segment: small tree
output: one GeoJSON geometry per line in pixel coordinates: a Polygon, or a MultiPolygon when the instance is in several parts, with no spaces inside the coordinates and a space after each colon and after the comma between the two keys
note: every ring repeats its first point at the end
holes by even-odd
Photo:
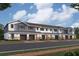
{"type": "MultiPolygon", "coordinates": [[[[0,3],[0,11],[2,11],[8,8],[9,7],[11,7],[11,4],[9,3],[0,3]]],[[[4,37],[4,32],[2,28],[2,25],[0,23],[0,39],[1,41],[4,37]]]]}
{"type": "Polygon", "coordinates": [[[4,32],[1,28],[0,30],[0,39],[1,41],[4,37],[4,32]]]}
{"type": "Polygon", "coordinates": [[[77,27],[73,29],[75,29],[76,40],[77,39],[79,39],[79,28],[77,27]]]}
{"type": "Polygon", "coordinates": [[[75,9],[79,10],[79,3],[74,3],[70,4],[71,7],[75,9]]]}
{"type": "Polygon", "coordinates": [[[12,5],[9,3],[0,3],[0,9],[1,11],[6,9],[12,5]]]}

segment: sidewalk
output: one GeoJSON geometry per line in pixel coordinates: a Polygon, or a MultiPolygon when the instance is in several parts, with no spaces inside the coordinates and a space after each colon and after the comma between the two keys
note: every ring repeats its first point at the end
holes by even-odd
{"type": "Polygon", "coordinates": [[[46,40],[44,41],[24,41],[24,43],[37,43],[48,42],[56,42],[67,41],[79,41],[79,40],[46,40]]]}
{"type": "Polygon", "coordinates": [[[21,41],[8,41],[2,40],[1,42],[0,40],[0,45],[5,44],[3,45],[8,44],[13,44],[26,43],[37,43],[50,42],[55,42],[68,41],[79,41],[79,40],[50,40],[38,41],[34,40],[36,41],[25,41],[27,40],[21,41]]]}

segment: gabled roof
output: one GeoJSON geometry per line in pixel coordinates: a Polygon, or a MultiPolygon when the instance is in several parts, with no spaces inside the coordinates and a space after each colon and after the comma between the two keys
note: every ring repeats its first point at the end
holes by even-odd
{"type": "Polygon", "coordinates": [[[9,24],[11,24],[9,23],[19,22],[25,25],[29,25],[28,24],[23,22],[19,20],[15,20],[17,21],[12,21],[6,24],[4,28],[9,24]]]}
{"type": "Polygon", "coordinates": [[[38,27],[40,26],[47,27],[60,28],[62,28],[67,29],[72,27],[68,27],[56,26],[44,24],[40,24],[27,22],[23,22],[19,20],[15,20],[17,21],[8,22],[10,23],[6,24],[5,28],[8,24],[16,22],[18,22],[22,23],[27,26],[31,26],[38,27]]]}

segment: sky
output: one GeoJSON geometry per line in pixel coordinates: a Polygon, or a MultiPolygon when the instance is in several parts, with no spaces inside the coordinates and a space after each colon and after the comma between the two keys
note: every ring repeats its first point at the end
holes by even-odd
{"type": "Polygon", "coordinates": [[[12,6],[8,8],[3,11],[0,11],[0,23],[4,25],[5,25],[10,22],[20,20],[21,21],[35,23],[42,24],[53,25],[57,26],[72,27],[79,27],[79,11],[73,8],[71,8],[69,3],[14,3],[10,5],[12,6]]]}

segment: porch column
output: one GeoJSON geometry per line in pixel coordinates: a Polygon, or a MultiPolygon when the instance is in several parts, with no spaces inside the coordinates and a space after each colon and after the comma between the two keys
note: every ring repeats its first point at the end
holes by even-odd
{"type": "Polygon", "coordinates": [[[72,35],[72,38],[75,39],[76,39],[76,35],[72,35]]]}
{"type": "Polygon", "coordinates": [[[27,34],[27,40],[29,40],[29,34],[27,34]]]}
{"type": "Polygon", "coordinates": [[[53,33],[52,35],[52,39],[54,40],[55,39],[55,35],[53,33]]]}
{"type": "Polygon", "coordinates": [[[70,35],[68,35],[68,39],[70,39],[70,35]]]}
{"type": "Polygon", "coordinates": [[[61,34],[59,34],[59,40],[62,40],[63,39],[63,35],[61,34]]]}
{"type": "Polygon", "coordinates": [[[41,39],[41,35],[39,34],[36,35],[38,41],[39,40],[41,39]]]}
{"type": "Polygon", "coordinates": [[[63,37],[64,41],[66,39],[64,34],[63,37]]]}
{"type": "Polygon", "coordinates": [[[37,34],[33,35],[35,36],[35,40],[37,40],[37,34]]]}

